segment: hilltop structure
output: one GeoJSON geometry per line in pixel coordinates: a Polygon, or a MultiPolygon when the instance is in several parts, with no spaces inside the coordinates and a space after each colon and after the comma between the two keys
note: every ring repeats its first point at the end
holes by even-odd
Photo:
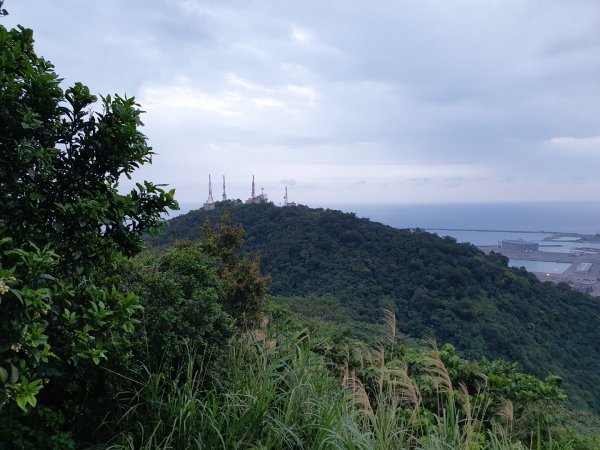
{"type": "MultiPolygon", "coordinates": [[[[269,198],[262,187],[260,194],[256,195],[256,189],[255,178],[253,174],[252,181],[251,196],[244,202],[247,204],[256,204],[269,203],[269,198]]],[[[212,192],[212,183],[211,176],[209,173],[209,188],[208,197],[201,209],[205,211],[213,211],[216,207],[212,192]]],[[[226,191],[226,184],[225,175],[222,175],[222,201],[234,204],[242,204],[242,200],[229,200],[226,191]]],[[[290,202],[288,196],[288,191],[286,185],[283,206],[280,202],[279,206],[290,207],[297,206],[296,202],[290,202]]]]}
{"type": "Polygon", "coordinates": [[[211,177],[209,173],[209,193],[207,201],[205,202],[203,206],[203,210],[208,211],[213,210],[215,209],[215,205],[212,194],[211,177]]]}
{"type": "Polygon", "coordinates": [[[253,174],[252,180],[252,184],[251,197],[246,200],[246,204],[256,204],[265,203],[269,202],[267,197],[264,193],[264,189],[262,187],[261,190],[261,194],[257,196],[255,190],[255,183],[254,176],[253,174]]]}
{"type": "Polygon", "coordinates": [[[288,201],[288,196],[287,187],[286,185],[285,190],[284,202],[283,206],[286,207],[292,206],[296,206],[296,203],[288,201]]]}

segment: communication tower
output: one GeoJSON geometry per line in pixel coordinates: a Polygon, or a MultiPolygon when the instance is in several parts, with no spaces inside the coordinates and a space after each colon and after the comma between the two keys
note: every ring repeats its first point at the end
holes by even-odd
{"type": "Polygon", "coordinates": [[[252,181],[252,186],[251,197],[245,201],[248,204],[257,204],[267,202],[268,200],[267,196],[264,193],[264,188],[261,188],[261,194],[257,196],[256,194],[255,185],[254,175],[253,174],[252,181]]]}
{"type": "Polygon", "coordinates": [[[209,193],[207,201],[205,202],[203,206],[203,210],[207,211],[216,209],[215,208],[215,206],[212,194],[212,193],[211,177],[209,173],[209,193]]]}
{"type": "Polygon", "coordinates": [[[287,185],[285,188],[284,204],[282,205],[285,207],[292,206],[296,206],[296,203],[292,202],[289,202],[288,198],[287,185]]]}

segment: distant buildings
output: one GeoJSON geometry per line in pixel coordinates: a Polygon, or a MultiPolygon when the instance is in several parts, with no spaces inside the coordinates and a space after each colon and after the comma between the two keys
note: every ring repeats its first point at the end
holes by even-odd
{"type": "Polygon", "coordinates": [[[585,274],[590,273],[593,263],[589,262],[581,262],[574,271],[577,273],[585,274]]]}
{"type": "Polygon", "coordinates": [[[535,252],[539,250],[539,243],[522,240],[502,240],[499,244],[500,248],[505,250],[521,252],[535,252]]]}

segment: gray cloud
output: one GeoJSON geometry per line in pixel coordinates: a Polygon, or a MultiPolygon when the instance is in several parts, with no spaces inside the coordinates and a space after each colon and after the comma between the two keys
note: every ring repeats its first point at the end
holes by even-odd
{"type": "Polygon", "coordinates": [[[147,110],[145,131],[158,154],[153,167],[143,169],[139,175],[171,183],[184,203],[203,198],[207,173],[226,173],[233,194],[244,198],[250,174],[257,173],[266,190],[295,179],[295,198],[302,203],[380,198],[400,202],[523,200],[522,191],[541,201],[587,195],[600,189],[593,176],[600,160],[595,141],[600,134],[600,4],[594,0],[536,2],[532,0],[383,1],[371,6],[363,2],[279,2],[271,0],[186,0],[81,2],[74,0],[58,2],[8,0],[5,26],[21,23],[34,29],[39,53],[53,61],[68,85],[81,80],[97,92],[134,94],[147,110]],[[563,180],[560,193],[552,186],[556,178],[563,180]],[[453,185],[451,195],[444,188],[453,185]]]}

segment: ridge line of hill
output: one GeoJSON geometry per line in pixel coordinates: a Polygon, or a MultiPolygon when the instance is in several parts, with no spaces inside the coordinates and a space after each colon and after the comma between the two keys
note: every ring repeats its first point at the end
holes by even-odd
{"type": "Polygon", "coordinates": [[[459,244],[452,238],[443,238],[420,229],[397,229],[347,213],[326,209],[313,209],[305,206],[285,207],[263,204],[233,206],[227,202],[218,202],[215,211],[196,210],[169,220],[162,236],[149,238],[151,244],[160,247],[178,240],[196,240],[201,238],[201,226],[206,219],[215,222],[227,210],[233,224],[241,224],[245,231],[245,250],[260,255],[263,272],[273,278],[271,294],[284,296],[332,295],[339,299],[357,321],[379,322],[382,307],[392,308],[398,319],[398,331],[415,338],[431,334],[441,342],[450,342],[467,358],[500,358],[518,362],[525,371],[544,378],[549,372],[563,377],[573,406],[600,412],[600,311],[600,302],[563,284],[542,283],[525,270],[508,267],[508,259],[496,253],[486,255],[470,244],[459,244]]]}

